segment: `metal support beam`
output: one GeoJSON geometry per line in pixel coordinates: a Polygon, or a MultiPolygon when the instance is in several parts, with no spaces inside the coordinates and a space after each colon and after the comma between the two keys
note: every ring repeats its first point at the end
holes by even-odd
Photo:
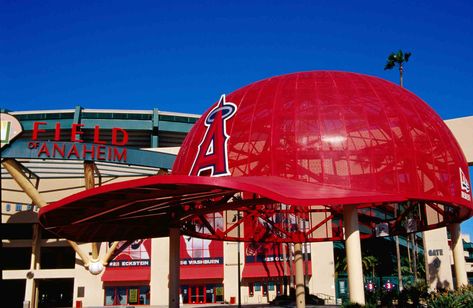
{"type": "Polygon", "coordinates": [[[466,272],[464,251],[463,246],[463,242],[461,236],[461,231],[459,223],[454,223],[449,226],[449,230],[451,235],[451,242],[453,254],[455,275],[456,277],[456,287],[459,288],[462,286],[468,285],[468,280],[466,272]]]}
{"type": "Polygon", "coordinates": [[[365,304],[365,300],[363,282],[362,262],[361,251],[360,235],[356,205],[345,205],[343,208],[343,219],[345,230],[345,244],[346,248],[347,270],[348,274],[349,296],[350,302],[357,303],[363,305],[365,304]]]}

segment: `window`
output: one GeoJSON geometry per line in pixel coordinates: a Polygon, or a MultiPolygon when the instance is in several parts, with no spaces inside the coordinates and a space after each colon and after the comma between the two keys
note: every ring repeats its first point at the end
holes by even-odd
{"type": "Polygon", "coordinates": [[[16,212],[22,211],[22,205],[20,204],[16,204],[15,207],[16,212]]]}
{"type": "Polygon", "coordinates": [[[76,259],[75,256],[75,251],[70,247],[41,247],[41,252],[40,265],[42,269],[70,268],[74,268],[76,259]]]}
{"type": "Polygon", "coordinates": [[[210,256],[210,252],[209,248],[211,241],[212,240],[191,237],[189,236],[184,236],[185,246],[186,244],[186,250],[190,257],[194,259],[209,258],[210,256]]]}
{"type": "Polygon", "coordinates": [[[84,286],[80,286],[78,287],[77,288],[77,297],[84,297],[85,295],[85,288],[84,286]]]}
{"type": "Polygon", "coordinates": [[[129,304],[138,305],[150,305],[150,290],[149,286],[126,286],[124,287],[105,287],[105,305],[125,305],[129,304]]]}
{"type": "Polygon", "coordinates": [[[182,116],[164,115],[159,115],[159,120],[162,121],[178,122],[183,123],[190,123],[192,124],[197,122],[198,118],[188,117],[182,116]]]}
{"type": "Polygon", "coordinates": [[[5,239],[27,239],[31,240],[32,236],[32,230],[33,224],[29,223],[8,223],[2,225],[2,237],[5,239]]]}
{"type": "Polygon", "coordinates": [[[7,212],[11,211],[11,205],[12,204],[8,203],[6,205],[6,210],[7,212]]]}
{"type": "Polygon", "coordinates": [[[3,247],[1,264],[3,269],[8,270],[29,269],[31,260],[31,247],[3,247]]]}
{"type": "Polygon", "coordinates": [[[284,283],[278,282],[276,285],[277,295],[281,295],[283,293],[283,289],[284,283]]]}
{"type": "Polygon", "coordinates": [[[261,284],[259,282],[255,282],[254,285],[254,290],[257,291],[261,291],[261,284]]]}

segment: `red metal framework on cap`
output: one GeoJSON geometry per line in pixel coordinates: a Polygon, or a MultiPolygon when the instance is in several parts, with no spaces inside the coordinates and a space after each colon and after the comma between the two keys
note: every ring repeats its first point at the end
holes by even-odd
{"type": "Polygon", "coordinates": [[[289,74],[267,79],[251,84],[221,98],[195,125],[183,143],[170,176],[158,176],[100,187],[71,196],[40,210],[40,222],[48,229],[67,238],[84,241],[95,241],[166,236],[171,225],[180,226],[183,233],[195,236],[226,240],[293,242],[343,239],[342,208],[344,204],[357,204],[362,237],[389,235],[425,230],[463,220],[471,216],[473,208],[466,160],[454,137],[440,118],[426,103],[410,92],[382,79],[353,73],[322,71],[289,74]],[[193,176],[188,174],[213,175],[219,177],[193,176]]]}

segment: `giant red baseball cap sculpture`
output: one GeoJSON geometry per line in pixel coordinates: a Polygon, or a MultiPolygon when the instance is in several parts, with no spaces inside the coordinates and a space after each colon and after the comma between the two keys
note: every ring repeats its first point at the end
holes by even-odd
{"type": "Polygon", "coordinates": [[[171,175],[150,177],[103,186],[73,195],[41,209],[39,215],[41,224],[47,229],[63,237],[79,241],[99,241],[168,236],[170,226],[178,226],[183,233],[199,237],[228,240],[296,242],[334,240],[343,239],[342,214],[344,205],[357,204],[361,238],[426,230],[465,220],[471,216],[473,208],[466,160],[454,137],[438,115],[422,100],[410,92],[382,79],[353,73],[325,71],[316,71],[290,74],[258,81],[220,98],[198,121],[187,136],[176,159],[171,175]],[[235,232],[239,224],[246,232],[235,232]]]}

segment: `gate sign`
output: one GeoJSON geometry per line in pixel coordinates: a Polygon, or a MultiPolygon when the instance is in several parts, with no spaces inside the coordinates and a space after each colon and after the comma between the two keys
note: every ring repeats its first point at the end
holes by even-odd
{"type": "Polygon", "coordinates": [[[1,122],[1,139],[0,137],[1,144],[1,148],[2,148],[7,145],[22,132],[22,127],[19,121],[14,117],[6,113],[2,113],[0,114],[1,122]]]}

